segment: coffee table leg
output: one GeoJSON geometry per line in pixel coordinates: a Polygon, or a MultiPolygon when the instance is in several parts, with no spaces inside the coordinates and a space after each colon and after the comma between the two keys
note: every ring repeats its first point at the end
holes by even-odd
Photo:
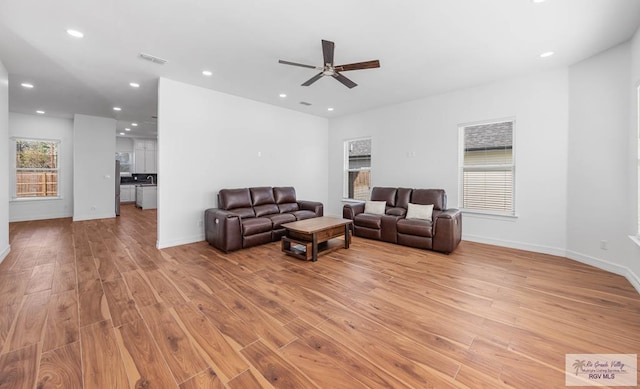
{"type": "Polygon", "coordinates": [[[345,224],[345,233],[344,238],[345,240],[344,244],[344,248],[347,249],[349,248],[350,238],[349,232],[350,232],[349,224],[345,224]]]}
{"type": "Polygon", "coordinates": [[[316,233],[313,233],[312,236],[312,260],[313,262],[317,261],[318,257],[318,246],[317,237],[316,233]]]}

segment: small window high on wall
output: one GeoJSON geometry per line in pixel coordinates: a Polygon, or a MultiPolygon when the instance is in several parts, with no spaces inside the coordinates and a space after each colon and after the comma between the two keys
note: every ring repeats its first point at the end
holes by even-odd
{"type": "Polygon", "coordinates": [[[60,142],[56,140],[43,140],[25,139],[15,138],[15,177],[14,198],[44,198],[59,197],[59,157],[58,155],[60,142]]]}
{"type": "Polygon", "coordinates": [[[363,139],[348,140],[344,142],[344,173],[343,196],[346,199],[359,200],[365,201],[370,199],[371,179],[371,138],[361,138],[363,139]]]}
{"type": "Polygon", "coordinates": [[[504,215],[515,215],[515,165],[513,141],[514,129],[514,120],[508,120],[460,126],[460,187],[462,203],[461,207],[466,211],[504,215]]]}

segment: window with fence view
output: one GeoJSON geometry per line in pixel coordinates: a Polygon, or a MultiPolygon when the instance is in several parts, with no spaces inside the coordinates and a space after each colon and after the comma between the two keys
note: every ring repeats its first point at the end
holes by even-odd
{"type": "Polygon", "coordinates": [[[505,121],[461,127],[462,154],[461,169],[462,209],[476,211],[514,215],[514,177],[515,169],[513,149],[513,121],[505,121]]]}
{"type": "Polygon", "coordinates": [[[55,141],[51,141],[20,139],[16,139],[16,198],[24,198],[55,197],[59,196],[58,189],[58,158],[59,142],[55,141]]]}
{"type": "Polygon", "coordinates": [[[357,200],[369,200],[370,196],[371,174],[371,139],[359,139],[357,140],[350,140],[345,142],[345,183],[344,194],[345,198],[357,200]]]}

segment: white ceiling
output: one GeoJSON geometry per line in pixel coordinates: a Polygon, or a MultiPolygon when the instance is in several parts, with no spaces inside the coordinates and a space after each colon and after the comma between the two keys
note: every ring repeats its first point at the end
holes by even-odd
{"type": "Polygon", "coordinates": [[[528,0],[415,0],[391,1],[375,0],[314,2],[299,0],[0,0],[0,58],[10,75],[10,111],[28,113],[41,109],[56,117],[71,117],[76,113],[117,118],[119,131],[133,121],[141,124],[130,133],[137,135],[155,135],[156,125],[153,117],[157,111],[157,78],[163,77],[295,110],[329,118],[539,71],[569,65],[629,39],[640,25],[640,0],[549,0],[538,4],[528,0]],[[279,59],[314,65],[322,65],[321,38],[336,42],[335,63],[340,64],[380,59],[381,68],[345,72],[358,86],[350,90],[330,77],[324,77],[308,88],[299,85],[316,74],[316,70],[278,64],[279,59]],[[158,65],[139,59],[141,51],[169,60],[166,65],[158,65]],[[73,38],[64,32],[71,27],[85,33],[84,39],[73,38]],[[554,50],[554,56],[542,60],[538,54],[554,50]],[[36,87],[27,91],[19,85],[28,81],[36,87]],[[206,78],[200,72],[209,68],[214,75],[206,78]],[[139,90],[128,86],[131,81],[141,83],[139,90]],[[123,107],[121,112],[112,111],[114,106],[123,107]],[[302,106],[299,101],[311,102],[311,106],[302,106]]]}

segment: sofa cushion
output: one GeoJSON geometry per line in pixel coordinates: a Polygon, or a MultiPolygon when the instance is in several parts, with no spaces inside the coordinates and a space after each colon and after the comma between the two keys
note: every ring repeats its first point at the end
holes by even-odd
{"type": "Polygon", "coordinates": [[[282,224],[296,221],[296,217],[292,214],[290,213],[286,213],[282,214],[278,213],[279,214],[275,214],[264,216],[272,221],[274,229],[279,228],[282,224]]]}
{"type": "Polygon", "coordinates": [[[223,189],[219,191],[218,198],[218,208],[226,210],[230,210],[236,208],[249,208],[252,206],[250,193],[248,188],[243,188],[239,189],[223,189]]]}
{"type": "Polygon", "coordinates": [[[255,206],[254,207],[256,217],[258,217],[273,214],[278,214],[279,212],[278,206],[275,204],[265,204],[261,205],[255,206]]]}
{"type": "Polygon", "coordinates": [[[291,212],[296,218],[298,220],[303,220],[313,218],[317,216],[315,212],[307,210],[300,210],[291,212]]]}
{"type": "Polygon", "coordinates": [[[251,218],[255,217],[255,213],[253,208],[250,207],[246,208],[235,208],[228,211],[238,215],[241,219],[251,218]]]}
{"type": "Polygon", "coordinates": [[[288,213],[298,211],[299,209],[298,203],[286,203],[284,204],[277,204],[280,213],[288,213]]]}
{"type": "Polygon", "coordinates": [[[370,214],[362,213],[355,216],[354,223],[357,226],[370,228],[377,229],[381,229],[381,221],[382,217],[379,215],[370,214]]]}
{"type": "Polygon", "coordinates": [[[418,204],[424,204],[422,205],[430,204],[434,204],[434,210],[446,210],[446,195],[444,190],[440,189],[413,189],[411,197],[411,203],[418,204]]]}
{"type": "Polygon", "coordinates": [[[411,199],[412,189],[408,188],[398,188],[397,191],[397,197],[395,206],[398,207],[406,209],[411,199]]]}
{"type": "Polygon", "coordinates": [[[433,204],[425,205],[409,203],[406,215],[406,219],[416,219],[423,220],[432,221],[432,217],[433,209],[434,208],[433,204]]]}
{"type": "Polygon", "coordinates": [[[384,201],[366,201],[365,204],[364,213],[378,215],[383,215],[385,214],[386,202],[384,201]]]}
{"type": "Polygon", "coordinates": [[[387,215],[396,216],[405,216],[405,215],[407,212],[406,208],[396,207],[391,208],[387,209],[386,213],[387,215]]]}
{"type": "Polygon", "coordinates": [[[297,202],[295,190],[293,187],[274,187],[273,190],[274,197],[277,204],[290,203],[295,203],[297,202]]]}
{"type": "Polygon", "coordinates": [[[412,219],[402,219],[397,222],[397,230],[399,234],[416,235],[414,236],[432,237],[433,222],[428,221],[424,220],[412,219]]]}
{"type": "Polygon", "coordinates": [[[252,203],[253,207],[265,204],[275,204],[275,201],[272,188],[270,187],[256,187],[252,188],[249,188],[251,195],[252,203]]]}
{"type": "Polygon", "coordinates": [[[280,213],[294,212],[299,210],[299,206],[297,202],[296,197],[295,189],[292,187],[274,187],[273,190],[275,201],[278,206],[280,213]]]}
{"type": "Polygon", "coordinates": [[[373,187],[371,195],[371,201],[385,201],[388,206],[393,207],[396,205],[396,195],[397,189],[388,187],[373,187]]]}
{"type": "Polygon", "coordinates": [[[264,232],[270,232],[272,228],[272,221],[267,218],[250,218],[242,220],[242,235],[245,236],[253,235],[264,232]]]}

